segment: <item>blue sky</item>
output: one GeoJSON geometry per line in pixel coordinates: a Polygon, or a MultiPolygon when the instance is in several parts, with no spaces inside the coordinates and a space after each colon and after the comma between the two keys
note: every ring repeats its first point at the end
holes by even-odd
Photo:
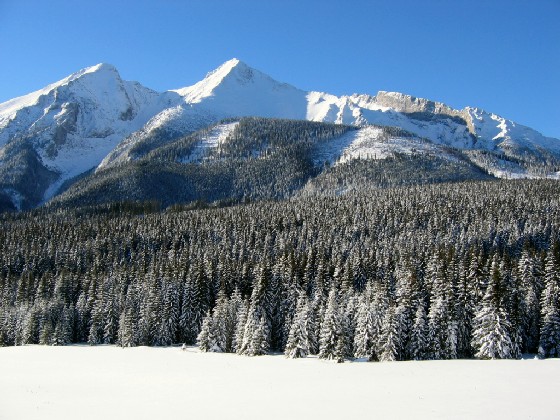
{"type": "Polygon", "coordinates": [[[382,0],[186,0],[132,1],[0,0],[0,102],[40,88],[82,68],[101,62],[115,64],[124,79],[136,80],[153,89],[163,90],[187,86],[201,79],[206,73],[234,56],[279,80],[307,90],[318,90],[336,94],[366,93],[374,94],[379,90],[397,91],[444,102],[454,107],[477,106],[532,127],[546,135],[560,137],[560,0],[470,0],[382,0]]]}

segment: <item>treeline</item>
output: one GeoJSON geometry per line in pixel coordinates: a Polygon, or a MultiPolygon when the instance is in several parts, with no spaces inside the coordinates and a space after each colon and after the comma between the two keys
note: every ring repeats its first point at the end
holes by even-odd
{"type": "Polygon", "coordinates": [[[199,343],[201,350],[257,355],[272,351],[298,358],[310,354],[341,361],[352,356],[372,360],[440,359],[465,357],[515,358],[528,351],[552,358],[560,355],[560,183],[553,181],[504,181],[432,185],[352,192],[222,208],[158,211],[157,206],[125,205],[73,210],[47,210],[0,216],[0,345],[91,343],[114,343],[124,346],[199,343]]]}

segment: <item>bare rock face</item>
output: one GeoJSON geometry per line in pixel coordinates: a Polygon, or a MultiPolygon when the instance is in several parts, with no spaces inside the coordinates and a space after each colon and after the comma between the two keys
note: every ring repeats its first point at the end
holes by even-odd
{"type": "Polygon", "coordinates": [[[442,103],[432,101],[396,92],[379,91],[376,96],[376,103],[382,106],[393,108],[395,111],[407,113],[424,112],[437,113],[453,115],[456,111],[442,103]]]}
{"type": "Polygon", "coordinates": [[[378,105],[391,108],[398,112],[409,114],[412,118],[423,119],[432,119],[432,116],[445,116],[467,125],[470,133],[475,135],[475,129],[470,114],[464,110],[456,110],[443,103],[416,97],[396,92],[379,91],[375,97],[375,101],[378,105]]]}

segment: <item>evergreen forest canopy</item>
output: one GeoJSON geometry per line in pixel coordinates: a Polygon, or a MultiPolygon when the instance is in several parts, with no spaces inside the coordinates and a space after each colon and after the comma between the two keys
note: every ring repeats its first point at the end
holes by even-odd
{"type": "Polygon", "coordinates": [[[484,181],[348,190],[343,194],[306,194],[280,201],[271,201],[220,208],[194,209],[171,207],[161,211],[155,203],[107,205],[85,208],[52,208],[25,213],[0,215],[0,344],[7,346],[35,343],[58,345],[86,342],[91,344],[114,343],[125,346],[198,343],[202,351],[235,352],[249,356],[281,351],[290,357],[304,357],[309,354],[340,361],[351,357],[385,361],[390,360],[471,358],[518,358],[523,352],[537,353],[542,357],[560,357],[560,185],[557,181],[527,180],[523,181],[484,181]]]}

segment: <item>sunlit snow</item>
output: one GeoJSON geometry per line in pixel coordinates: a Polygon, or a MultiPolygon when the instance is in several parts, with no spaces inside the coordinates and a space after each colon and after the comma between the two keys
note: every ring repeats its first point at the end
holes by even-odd
{"type": "Polygon", "coordinates": [[[255,357],[251,358],[228,354],[200,353],[194,347],[183,351],[179,348],[121,348],[110,346],[70,346],[65,347],[25,346],[0,348],[0,418],[5,419],[133,419],[191,418],[266,419],[471,419],[558,419],[557,395],[560,384],[560,359],[483,361],[469,360],[335,364],[313,358],[290,360],[281,355],[255,357]]]}

